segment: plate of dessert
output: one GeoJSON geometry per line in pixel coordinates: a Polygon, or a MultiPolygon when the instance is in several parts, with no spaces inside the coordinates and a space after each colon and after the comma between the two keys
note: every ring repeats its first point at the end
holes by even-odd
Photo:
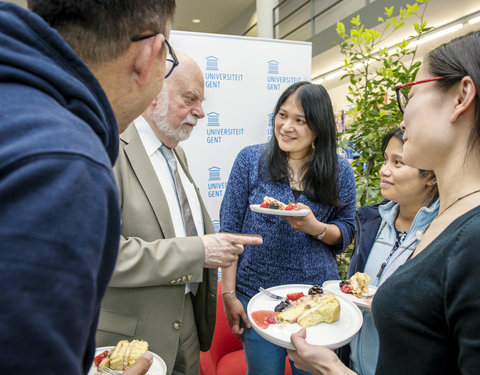
{"type": "Polygon", "coordinates": [[[287,204],[281,202],[276,199],[271,197],[265,196],[263,202],[260,204],[251,204],[250,209],[255,212],[266,214],[282,216],[306,216],[310,214],[310,210],[306,209],[299,209],[295,202],[291,202],[287,204]]]}
{"type": "Polygon", "coordinates": [[[373,297],[377,289],[375,286],[369,285],[370,277],[365,273],[356,272],[349,280],[333,280],[325,281],[322,286],[324,290],[328,291],[341,296],[357,305],[361,310],[370,311],[373,297]]]}
{"type": "MultiPolygon", "coordinates": [[[[121,340],[114,346],[100,347],[96,348],[94,361],[87,375],[102,375],[98,371],[98,367],[107,367],[120,375],[126,369],[131,367],[139,357],[148,351],[148,345],[147,341],[137,340],[130,341],[126,340],[121,340]]],[[[165,363],[161,357],[154,353],[152,353],[153,357],[153,361],[151,366],[146,375],[167,375],[167,368],[165,363]]]]}
{"type": "Polygon", "coordinates": [[[302,284],[289,284],[270,288],[266,290],[284,298],[282,300],[274,299],[263,292],[256,294],[250,301],[247,307],[247,314],[253,328],[260,336],[272,343],[288,349],[294,349],[290,339],[290,335],[305,327],[307,332],[306,341],[311,344],[325,346],[334,349],[347,344],[357,334],[363,323],[363,317],[357,306],[342,297],[328,292],[324,293],[322,287],[302,284]]]}

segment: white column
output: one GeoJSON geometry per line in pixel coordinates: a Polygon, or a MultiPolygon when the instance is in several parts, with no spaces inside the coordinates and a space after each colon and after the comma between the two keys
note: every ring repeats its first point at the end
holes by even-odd
{"type": "Polygon", "coordinates": [[[257,20],[257,37],[266,38],[273,38],[273,8],[278,4],[278,0],[256,0],[257,20]]]}

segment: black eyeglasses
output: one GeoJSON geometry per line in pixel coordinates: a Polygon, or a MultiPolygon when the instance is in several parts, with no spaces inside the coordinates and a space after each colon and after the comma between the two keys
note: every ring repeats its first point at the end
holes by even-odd
{"type": "Polygon", "coordinates": [[[401,113],[405,113],[404,112],[409,100],[408,95],[403,91],[401,91],[405,88],[424,83],[440,80],[446,78],[444,77],[434,77],[434,78],[418,81],[413,82],[402,85],[399,85],[395,86],[397,101],[401,113]]]}
{"type": "MultiPolygon", "coordinates": [[[[179,62],[177,57],[173,49],[169,43],[167,39],[165,39],[165,42],[167,46],[168,50],[168,52],[171,58],[167,58],[166,61],[168,61],[172,63],[172,65],[169,70],[167,74],[165,75],[165,79],[169,77],[175,68],[175,67],[179,65],[179,62]]],[[[135,36],[131,38],[131,42],[135,42],[153,37],[160,34],[156,32],[148,34],[135,36]]]]}

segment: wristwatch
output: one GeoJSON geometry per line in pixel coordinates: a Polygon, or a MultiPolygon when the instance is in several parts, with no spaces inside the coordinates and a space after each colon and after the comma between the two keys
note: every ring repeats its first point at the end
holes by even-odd
{"type": "Polygon", "coordinates": [[[322,223],[324,224],[324,228],[322,232],[323,233],[321,233],[317,236],[315,237],[319,240],[320,240],[324,237],[327,232],[327,225],[326,223],[322,223]]]}

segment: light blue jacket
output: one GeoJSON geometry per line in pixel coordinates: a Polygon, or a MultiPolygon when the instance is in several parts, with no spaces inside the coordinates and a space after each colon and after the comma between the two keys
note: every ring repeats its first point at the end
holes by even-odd
{"type": "MultiPolygon", "coordinates": [[[[417,231],[424,230],[435,217],[437,213],[439,205],[439,200],[438,200],[429,207],[422,207],[417,213],[411,227],[402,243],[389,259],[379,278],[377,276],[382,264],[389,256],[396,240],[396,234],[394,224],[396,218],[398,214],[399,207],[396,202],[390,201],[383,205],[379,206],[379,212],[382,219],[378,233],[367,260],[364,270],[357,270],[366,273],[371,277],[370,285],[378,287],[396,270],[407,261],[415,249],[418,243],[415,236],[417,231]]],[[[371,312],[363,312],[364,323],[359,333],[350,343],[351,354],[350,357],[353,369],[360,375],[374,375],[376,367],[379,349],[379,340],[371,312]]]]}

